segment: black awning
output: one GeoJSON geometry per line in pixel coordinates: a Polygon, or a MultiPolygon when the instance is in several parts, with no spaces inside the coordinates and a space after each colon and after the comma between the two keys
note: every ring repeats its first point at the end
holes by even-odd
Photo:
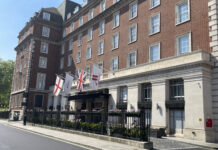
{"type": "Polygon", "coordinates": [[[93,99],[95,98],[103,97],[105,97],[103,98],[108,99],[110,94],[108,94],[108,90],[107,90],[103,89],[105,90],[95,91],[85,92],[81,92],[75,95],[71,96],[68,97],[68,101],[77,100],[93,99]]]}

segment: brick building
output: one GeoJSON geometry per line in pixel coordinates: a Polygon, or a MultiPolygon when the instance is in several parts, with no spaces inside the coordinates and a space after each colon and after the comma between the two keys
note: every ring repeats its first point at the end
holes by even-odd
{"type": "Polygon", "coordinates": [[[152,117],[150,125],[154,128],[167,128],[167,133],[196,140],[218,142],[218,120],[217,115],[218,111],[217,80],[217,32],[217,2],[213,0],[176,0],[172,1],[152,0],[88,0],[81,6],[68,0],[66,0],[57,8],[51,8],[41,9],[27,24],[18,36],[19,44],[15,49],[17,53],[10,107],[12,112],[22,110],[23,92],[29,93],[28,102],[28,108],[51,108],[56,109],[60,107],[63,112],[68,104],[66,96],[69,96],[71,112],[88,108],[88,112],[97,107],[102,107],[108,111],[115,111],[120,105],[126,105],[126,111],[137,111],[144,106],[152,117]],[[79,94],[76,90],[76,81],[74,82],[70,96],[62,94],[56,98],[52,93],[55,80],[55,74],[63,74],[68,71],[74,74],[77,69],[84,69],[90,75],[93,63],[103,70],[98,90],[94,91],[89,86],[89,79],[87,79],[84,92],[79,94]],[[103,93],[98,97],[90,100],[89,96],[94,93],[103,93]],[[210,128],[207,123],[212,120],[213,124],[210,128]],[[110,97],[103,97],[107,93],[110,97]]]}

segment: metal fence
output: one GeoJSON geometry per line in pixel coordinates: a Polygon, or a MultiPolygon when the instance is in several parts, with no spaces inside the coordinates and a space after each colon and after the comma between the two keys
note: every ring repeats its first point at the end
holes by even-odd
{"type": "Polygon", "coordinates": [[[7,111],[0,111],[0,119],[8,119],[9,117],[9,113],[11,112],[7,111]]]}

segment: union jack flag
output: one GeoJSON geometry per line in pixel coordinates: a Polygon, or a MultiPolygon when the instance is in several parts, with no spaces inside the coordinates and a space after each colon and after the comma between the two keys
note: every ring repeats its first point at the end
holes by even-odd
{"type": "Polygon", "coordinates": [[[78,70],[78,74],[79,76],[77,80],[77,90],[79,91],[83,91],[83,90],[84,86],[83,88],[86,78],[86,74],[87,76],[86,72],[85,72],[82,70],[78,70]]]}

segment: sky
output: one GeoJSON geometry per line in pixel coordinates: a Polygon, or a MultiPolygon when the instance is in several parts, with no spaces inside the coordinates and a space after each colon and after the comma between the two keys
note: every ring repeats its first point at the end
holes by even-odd
{"type": "MultiPolygon", "coordinates": [[[[0,0],[0,58],[4,60],[15,60],[16,56],[16,53],[14,49],[17,45],[18,43],[18,39],[17,37],[19,33],[32,16],[33,17],[34,13],[38,11],[42,8],[53,7],[57,7],[65,0],[0,0]]],[[[84,0],[70,0],[81,4],[84,0]]]]}

